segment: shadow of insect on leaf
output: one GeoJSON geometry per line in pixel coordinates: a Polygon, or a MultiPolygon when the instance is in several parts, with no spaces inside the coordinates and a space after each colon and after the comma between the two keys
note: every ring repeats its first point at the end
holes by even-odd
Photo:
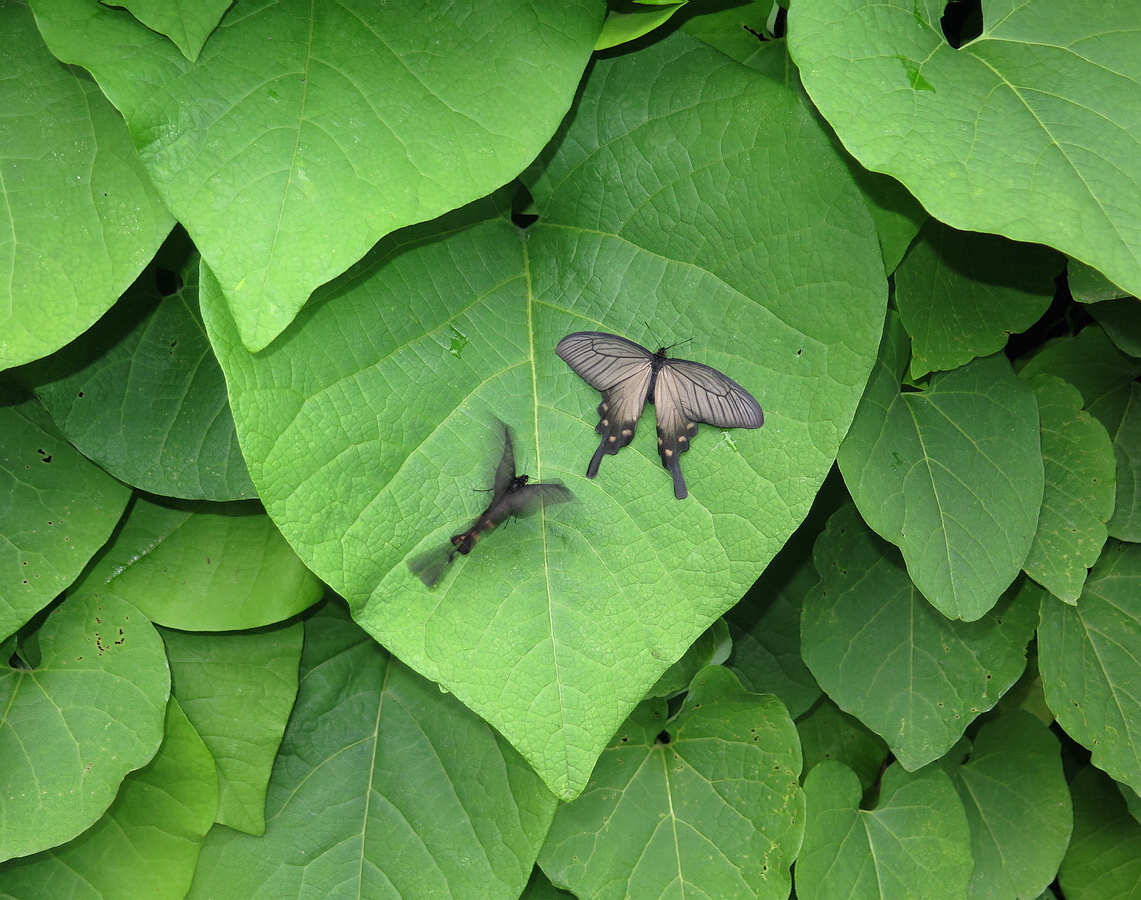
{"type": "Polygon", "coordinates": [[[429,588],[434,587],[456,555],[467,555],[486,532],[491,531],[509,518],[527,514],[542,506],[565,502],[573,499],[573,493],[559,481],[530,484],[528,475],[516,475],[515,468],[512,433],[509,427],[501,423],[504,433],[504,450],[496,470],[492,487],[493,497],[489,505],[471,525],[467,531],[451,536],[449,546],[434,549],[408,560],[407,567],[429,588]]]}

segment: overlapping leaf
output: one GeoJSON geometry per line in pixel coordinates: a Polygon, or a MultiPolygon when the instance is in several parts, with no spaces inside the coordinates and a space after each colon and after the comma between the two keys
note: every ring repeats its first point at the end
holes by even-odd
{"type": "Polygon", "coordinates": [[[1141,699],[1136,688],[1141,681],[1141,546],[1110,541],[1090,575],[1075,608],[1048,596],[1043,599],[1039,637],[1039,661],[1049,705],[1068,734],[1091,750],[1093,763],[1135,790],[1141,790],[1141,699]]]}
{"type": "Polygon", "coordinates": [[[38,403],[32,400],[21,401],[0,384],[0,475],[0,535],[0,637],[7,637],[75,580],[84,566],[108,538],[130,499],[130,491],[77,452],[56,430],[38,403]]]}
{"type": "Polygon", "coordinates": [[[443,896],[513,900],[522,892],[555,808],[555,799],[512,747],[458,701],[392,659],[338,608],[329,606],[306,622],[301,687],[270,785],[265,836],[257,837],[218,827],[209,835],[189,897],[215,899],[290,896],[396,898],[443,896]]]}
{"type": "Polygon", "coordinates": [[[202,842],[213,821],[217,802],[217,782],[212,757],[176,702],[171,701],[167,709],[163,741],[151,762],[142,769],[127,775],[117,796],[104,815],[80,836],[61,846],[9,863],[0,869],[0,893],[10,898],[63,897],[89,897],[93,900],[181,900],[189,887],[202,842]]]}
{"type": "Polygon", "coordinates": [[[1039,588],[1024,580],[1008,592],[994,609],[976,622],[964,623],[946,618],[926,602],[908,578],[896,551],[872,534],[849,505],[835,514],[818,542],[815,559],[822,583],[806,596],[802,624],[802,644],[805,660],[825,692],[841,707],[884,738],[904,766],[912,771],[942,756],[958,740],[973,719],[993,706],[1024,670],[1026,646],[1036,625],[1039,588]]]}
{"type": "Polygon", "coordinates": [[[967,761],[951,772],[971,827],[974,870],[971,876],[971,897],[1010,900],[1039,896],[1054,879],[1068,845],[1073,822],[1070,792],[1063,772],[1058,740],[1045,725],[1023,711],[1010,711],[983,726],[972,743],[967,761]]]}
{"type": "Polygon", "coordinates": [[[34,668],[6,668],[0,672],[0,760],[0,860],[27,855],[68,841],[98,820],[115,797],[124,775],[148,762],[159,748],[170,681],[161,642],[152,625],[134,608],[111,593],[71,597],[48,617],[35,637],[40,660],[27,660],[34,668]]]}
{"type": "Polygon", "coordinates": [[[1025,364],[1021,373],[1027,377],[1045,373],[1057,375],[1079,389],[1085,402],[1086,409],[1104,425],[1112,440],[1117,463],[1115,479],[1116,486],[1115,507],[1106,528],[1110,535],[1123,540],[1141,541],[1141,387],[1133,381],[1141,372],[1141,362],[1122,353],[1099,326],[1090,325],[1074,336],[1048,345],[1025,364]]]}
{"type": "Polygon", "coordinates": [[[213,757],[218,769],[217,821],[237,830],[260,835],[265,829],[265,795],[276,753],[296,696],[303,631],[300,623],[241,634],[197,634],[161,629],[172,673],[172,692],[213,757]]]}
{"type": "Polygon", "coordinates": [[[1103,900],[1107,898],[1129,898],[1136,895],[1141,876],[1141,824],[1131,816],[1113,782],[1096,768],[1090,766],[1079,772],[1071,784],[1074,809],[1074,831],[1068,850],[1059,872],[1058,880],[1067,900],[1103,900]]]}
{"type": "Polygon", "coordinates": [[[221,370],[208,345],[198,309],[197,285],[198,259],[195,253],[180,274],[183,288],[172,296],[160,297],[152,278],[145,284],[136,284],[100,322],[59,352],[22,370],[60,428],[77,448],[125,483],[164,496],[217,501],[247,499],[256,495],[237,443],[221,370]]]}
{"type": "Polygon", "coordinates": [[[845,713],[826,697],[814,709],[796,722],[804,759],[804,770],[811,771],[818,763],[829,760],[841,763],[856,774],[864,791],[870,788],[879,777],[889,753],[886,743],[854,717],[845,713]]]}
{"type": "Polygon", "coordinates": [[[1092,7],[1083,0],[996,1],[982,6],[983,33],[958,50],[948,45],[940,26],[947,4],[938,0],[797,0],[790,10],[789,47],[809,93],[848,149],[866,167],[898,177],[939,220],[960,229],[1000,233],[1016,240],[1048,244],[1090,264],[1136,295],[1141,289],[1141,174],[1135,162],[1141,147],[1141,120],[1133,112],[1141,68],[1141,56],[1135,52],[1141,28],[1132,0],[1109,0],[1092,7]]]}
{"type": "Polygon", "coordinates": [[[34,360],[63,346],[100,317],[132,282],[174,224],[131,146],[122,117],[90,81],[65,68],[48,52],[27,6],[19,0],[6,0],[0,7],[0,29],[5,37],[0,52],[0,106],[4,111],[4,127],[0,131],[0,157],[3,167],[2,209],[5,226],[0,245],[0,269],[5,273],[0,298],[0,369],[34,360]]]}
{"type": "Polygon", "coordinates": [[[323,596],[324,586],[303,564],[257,503],[212,504],[171,500],[156,502],[140,496],[135,499],[123,525],[76,587],[98,590],[106,586],[147,614],[152,621],[173,628],[198,631],[249,629],[281,621],[308,608],[323,596]]]}
{"type": "Polygon", "coordinates": [[[568,108],[595,39],[603,7],[592,0],[485,0],[470,9],[434,6],[429,14],[417,0],[310,5],[302,0],[263,4],[250,0],[236,2],[193,63],[163,35],[155,33],[127,12],[90,0],[34,0],[39,25],[55,55],[89,70],[129,123],[138,151],[166,204],[186,228],[223,287],[244,342],[252,349],[263,349],[288,324],[314,288],[344,271],[383,235],[485,195],[514,177],[542,149],[568,108]]]}
{"type": "Polygon", "coordinates": [[[204,280],[205,322],[224,368],[243,449],[265,506],[310,567],[352,603],[357,620],[406,663],[445,686],[509,738],[563,797],[576,795],[613,732],[668,666],[737,599],[800,520],[834,456],[874,354],[884,302],[882,263],[863,201],[818,124],[787,89],[743,69],[710,49],[678,36],[632,56],[600,61],[534,189],[543,217],[524,237],[485,203],[392,237],[346,278],[323,289],[273,349],[256,357],[245,351],[216,291],[204,280]],[[635,441],[589,481],[582,476],[594,447],[597,394],[565,366],[552,349],[568,331],[600,328],[652,343],[644,323],[663,330],[662,341],[693,336],[688,356],[715,366],[754,391],[769,415],[765,429],[722,435],[706,427],[684,460],[691,498],[674,501],[647,417],[635,441]],[[579,498],[487,536],[431,594],[408,572],[403,560],[459,532],[479,512],[498,450],[495,417],[517,429],[517,469],[537,479],[561,478],[579,498]],[[727,219],[712,204],[728,184],[758,178],[770,178],[727,219]],[[721,126],[731,116],[750,126],[729,136],[721,126]],[[845,251],[821,255],[812,248],[825,245],[845,251]]]}
{"type": "Polygon", "coordinates": [[[883,775],[878,801],[872,809],[861,808],[861,787],[854,773],[838,762],[826,761],[817,765],[805,779],[807,824],[803,846],[796,867],[796,896],[802,900],[830,900],[839,896],[854,900],[937,896],[946,900],[965,900],[972,867],[969,826],[961,803],[947,774],[934,765],[912,774],[893,764],[883,775]]]}
{"type": "Polygon", "coordinates": [[[1034,541],[1024,566],[1025,572],[1061,599],[1073,604],[1079,596],[1089,568],[1096,562],[1107,537],[1106,523],[1114,508],[1115,465],[1112,444],[1102,424],[1082,410],[1082,398],[1075,388],[1054,376],[1039,374],[1029,379],[1038,399],[1045,481],[1043,504],[1034,541]]]}
{"type": "Polygon", "coordinates": [[[876,532],[901,548],[912,580],[927,599],[947,616],[973,621],[991,609],[1019,572],[1032,545],[1041,506],[1044,482],[1037,404],[1030,388],[1014,374],[1004,357],[982,358],[952,372],[936,374],[922,391],[901,392],[899,385],[907,360],[907,340],[897,317],[892,316],[884,335],[877,366],[837,460],[863,517],[876,532]]]}
{"type": "Polygon", "coordinates": [[[1055,291],[1054,280],[1065,261],[1057,252],[1038,245],[1019,244],[991,235],[958,232],[931,220],[896,271],[896,303],[902,323],[911,339],[912,353],[909,374],[914,380],[934,371],[949,371],[974,359],[992,354],[1004,348],[1009,334],[1025,331],[1048,309],[1055,291]]]}
{"type": "Polygon", "coordinates": [[[795,729],[783,705],[772,695],[751,694],[726,670],[713,666],[699,674],[680,714],[667,724],[663,701],[648,701],[633,714],[600,759],[588,789],[576,800],[559,808],[539,860],[551,881],[581,897],[614,898],[699,894],[728,897],[786,898],[789,890],[788,871],[803,831],[803,799],[798,784],[800,754],[795,729]]]}

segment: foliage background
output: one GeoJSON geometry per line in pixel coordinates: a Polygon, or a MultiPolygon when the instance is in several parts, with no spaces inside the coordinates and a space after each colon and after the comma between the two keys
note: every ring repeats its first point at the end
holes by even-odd
{"type": "Polygon", "coordinates": [[[262,3],[104,6],[93,0],[4,0],[2,171],[7,222],[0,361],[0,621],[6,649],[0,741],[0,892],[11,897],[580,896],[857,897],[1130,897],[1141,883],[1139,436],[1141,187],[1136,10],[1123,0],[954,3],[797,0],[787,12],[767,3],[615,5],[494,0],[458,5],[262,3]],[[691,498],[674,501],[646,419],[634,443],[585,480],[597,396],[551,352],[573,330],[610,330],[655,347],[689,339],[683,354],[722,369],[757,394],[768,419],[760,431],[703,430],[684,462],[691,498]],[[428,592],[404,563],[459,530],[480,509],[499,417],[517,429],[519,471],[568,484],[577,501],[499,529],[428,592]]]}

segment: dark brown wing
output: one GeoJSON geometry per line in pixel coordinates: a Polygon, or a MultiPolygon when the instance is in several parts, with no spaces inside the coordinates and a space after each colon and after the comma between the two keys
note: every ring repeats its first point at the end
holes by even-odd
{"type": "Polygon", "coordinates": [[[510,427],[502,423],[504,435],[504,450],[496,470],[493,483],[494,498],[498,498],[506,493],[515,479],[515,465],[513,449],[513,436],[510,427]]]}
{"type": "Polygon", "coordinates": [[[740,385],[717,370],[697,362],[670,358],[661,365],[654,386],[654,402],[656,411],[659,453],[664,465],[673,477],[676,499],[684,499],[688,494],[680,466],[680,454],[686,452],[698,430],[697,423],[702,422],[721,428],[738,427],[754,429],[762,426],[764,419],[762,409],[754,397],[740,385]]]}
{"type": "Polygon", "coordinates": [[[407,561],[407,565],[410,571],[422,580],[424,584],[430,588],[435,586],[454,557],[457,551],[451,546],[432,549],[407,561]]]}
{"type": "Polygon", "coordinates": [[[649,392],[654,368],[654,354],[640,345],[619,336],[598,332],[577,332],[562,338],[555,351],[570,367],[593,387],[602,392],[603,397],[598,409],[600,421],[595,430],[603,439],[587,468],[587,477],[596,477],[602,456],[615,454],[632,441],[649,392]]]}

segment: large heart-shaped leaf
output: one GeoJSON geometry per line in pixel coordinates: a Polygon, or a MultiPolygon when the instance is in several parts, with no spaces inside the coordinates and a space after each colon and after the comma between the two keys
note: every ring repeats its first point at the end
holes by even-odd
{"type": "Polygon", "coordinates": [[[512,178],[535,157],[567,110],[600,26],[601,5],[593,0],[484,0],[475,7],[428,6],[414,0],[317,4],[294,0],[267,4],[238,0],[193,63],[163,36],[150,30],[126,11],[91,0],[35,0],[37,19],[51,49],[61,60],[86,67],[127,120],[138,151],[164,201],[188,231],[222,285],[246,345],[260,350],[282,331],[315,287],[340,274],[384,234],[483,196],[512,178]]]}
{"type": "Polygon", "coordinates": [[[837,461],[863,517],[877,533],[901,547],[912,581],[943,614],[972,622],[991,609],[1019,572],[1031,548],[1042,502],[1044,483],[1037,402],[1032,391],[1000,356],[979,359],[951,372],[936,374],[924,391],[900,391],[900,378],[907,364],[908,344],[897,317],[892,316],[885,332],[880,359],[837,461]]]}
{"type": "Polygon", "coordinates": [[[265,506],[309,566],[352,603],[357,620],[404,661],[453,692],[505,734],[563,797],[577,794],[610,736],[666,668],[741,595],[803,517],[836,452],[875,354],[885,301],[882,261],[863,199],[818,123],[789,89],[743,68],[690,39],[678,36],[636,55],[599,62],[534,191],[543,217],[525,235],[482,205],[394,236],[345,278],[323,290],[271,349],[249,355],[209,279],[203,279],[206,325],[223,365],[243,449],[265,506]],[[593,482],[581,477],[595,448],[598,395],[553,353],[557,340],[575,330],[614,331],[648,344],[691,336],[686,355],[725,371],[755,393],[769,416],[764,429],[721,434],[706,426],[683,461],[691,498],[678,503],[658,457],[648,410],[634,444],[606,461],[593,482]],[[516,428],[518,470],[538,479],[562,478],[579,498],[484,539],[431,594],[406,570],[405,558],[446,542],[480,511],[503,440],[495,416],[516,428]],[[749,182],[732,215],[719,218],[700,199],[749,182]],[[729,137],[722,126],[730,116],[751,126],[729,137]]]}
{"type": "Polygon", "coordinates": [[[904,767],[912,771],[940,757],[957,741],[974,718],[992,707],[1021,674],[1026,664],[1025,649],[1033,634],[1041,589],[1025,578],[1004,595],[997,607],[970,624],[947,618],[929,605],[908,578],[895,549],[875,536],[849,505],[834,514],[816,546],[814,560],[822,581],[805,597],[802,621],[802,645],[805,662],[830,697],[886,740],[904,767]]]}
{"type": "Polygon", "coordinates": [[[884,773],[877,802],[872,809],[863,808],[859,781],[853,772],[838,762],[823,761],[808,774],[804,786],[807,803],[807,828],[796,870],[796,895],[803,900],[829,900],[839,897],[861,900],[913,897],[938,897],[950,900],[966,900],[968,882],[972,868],[969,828],[963,807],[947,774],[935,765],[910,774],[895,764],[884,773]]]}
{"type": "Polygon", "coordinates": [[[794,725],[776,696],[747,692],[727,669],[712,666],[699,673],[679,715],[667,723],[664,701],[648,700],[632,714],[601,759],[586,793],[558,809],[539,862],[551,880],[580,896],[611,900],[620,898],[698,895],[782,900],[788,896],[790,864],[804,827],[803,797],[798,784],[800,753],[794,725]]]}
{"type": "Polygon", "coordinates": [[[1090,264],[1136,295],[1141,289],[1141,177],[1136,161],[1141,148],[1141,119],[1136,114],[1137,83],[1141,80],[1141,19],[1132,0],[1112,0],[1091,6],[1086,0],[993,0],[983,5],[983,33],[958,50],[949,46],[940,28],[946,0],[797,0],[790,11],[790,49],[809,93],[851,153],[867,167],[900,179],[935,217],[961,230],[999,232],[1014,239],[1048,244],[1090,264]]]}

